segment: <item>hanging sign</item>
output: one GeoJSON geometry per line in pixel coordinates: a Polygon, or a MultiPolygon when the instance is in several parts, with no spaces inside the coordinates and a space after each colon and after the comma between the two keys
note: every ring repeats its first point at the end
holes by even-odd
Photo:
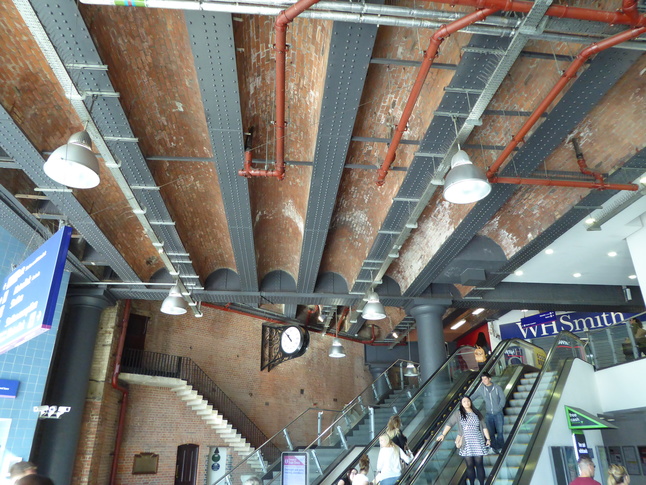
{"type": "Polygon", "coordinates": [[[601,429],[617,428],[603,419],[593,415],[592,414],[578,408],[565,405],[565,409],[568,421],[568,425],[569,429],[574,430],[601,429]]]}
{"type": "Polygon", "coordinates": [[[556,335],[562,331],[567,331],[575,333],[590,330],[608,327],[628,319],[635,313],[614,312],[592,313],[566,313],[558,315],[553,318],[546,316],[555,312],[548,312],[539,315],[535,315],[536,319],[533,320],[529,317],[520,321],[502,325],[499,328],[502,340],[515,338],[522,339],[532,339],[556,335]]]}
{"type": "Polygon", "coordinates": [[[32,254],[10,274],[6,277],[0,289],[0,355],[37,336],[50,329],[59,293],[72,230],[71,227],[66,226],[61,229],[32,254]]]}

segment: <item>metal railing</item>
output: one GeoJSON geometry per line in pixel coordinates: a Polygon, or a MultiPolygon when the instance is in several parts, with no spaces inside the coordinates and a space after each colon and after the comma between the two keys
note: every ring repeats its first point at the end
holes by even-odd
{"type": "MultiPolygon", "coordinates": [[[[622,321],[611,326],[600,329],[590,330],[586,331],[588,353],[597,370],[603,369],[608,367],[643,358],[646,354],[646,337],[636,338],[633,333],[629,321],[622,321]]],[[[643,318],[644,312],[635,316],[643,318]]]]}
{"type": "MultiPolygon", "coordinates": [[[[255,448],[267,443],[268,438],[195,362],[190,358],[147,351],[124,349],[121,365],[121,372],[153,376],[177,378],[185,381],[226,418],[229,423],[255,448]]],[[[281,451],[270,443],[262,449],[265,458],[272,461],[280,456],[281,451]]]]}

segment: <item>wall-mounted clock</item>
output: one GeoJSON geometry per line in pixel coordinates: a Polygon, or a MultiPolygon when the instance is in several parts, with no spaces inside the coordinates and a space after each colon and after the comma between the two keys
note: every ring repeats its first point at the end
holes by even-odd
{"type": "Polygon", "coordinates": [[[300,326],[293,325],[286,327],[282,332],[280,342],[280,347],[283,353],[288,355],[292,355],[296,354],[303,349],[304,343],[304,338],[306,331],[300,326]]]}
{"type": "Polygon", "coordinates": [[[309,334],[306,329],[297,325],[277,325],[266,322],[264,322],[262,332],[261,361],[261,370],[269,370],[284,362],[302,356],[307,349],[309,342],[309,334]]]}

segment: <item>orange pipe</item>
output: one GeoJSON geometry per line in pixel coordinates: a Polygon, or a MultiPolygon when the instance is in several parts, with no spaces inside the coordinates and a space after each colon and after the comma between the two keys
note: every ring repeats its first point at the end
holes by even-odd
{"type": "Polygon", "coordinates": [[[489,180],[493,183],[501,183],[523,185],[535,185],[548,186],[563,187],[586,188],[602,190],[618,190],[637,191],[640,187],[635,184],[611,184],[595,182],[575,181],[558,180],[515,177],[500,177],[494,176],[494,178],[489,180]]]}
{"type": "Polygon", "coordinates": [[[128,397],[128,389],[119,385],[118,378],[120,373],[121,361],[126,337],[131,305],[131,300],[127,299],[125,303],[124,313],[121,324],[121,333],[118,344],[113,374],[111,383],[113,388],[122,393],[122,399],[119,412],[118,425],[116,433],[114,450],[109,480],[109,485],[114,485],[116,481],[122,437],[125,426],[125,417],[127,409],[128,397]]]}
{"type": "MultiPolygon", "coordinates": [[[[547,16],[572,19],[601,22],[611,24],[621,24],[633,26],[646,26],[646,16],[637,14],[637,2],[634,0],[624,0],[622,10],[615,12],[576,7],[572,7],[565,5],[554,5],[549,7],[546,12],[547,16]]],[[[533,6],[533,2],[514,0],[426,0],[430,2],[454,5],[470,6],[477,8],[496,8],[497,10],[510,11],[522,13],[529,13],[533,6]]]]}
{"type": "Polygon", "coordinates": [[[593,44],[583,49],[563,74],[556,84],[528,119],[518,133],[513,137],[511,141],[498,157],[494,163],[487,172],[487,177],[492,183],[500,179],[496,175],[502,164],[514,150],[554,100],[561,92],[565,87],[576,75],[581,66],[593,55],[621,43],[635,38],[646,32],[646,26],[634,29],[625,31],[593,44]]]}
{"type": "Polygon", "coordinates": [[[320,0],[300,0],[280,13],[277,17],[275,24],[275,40],[276,62],[275,89],[276,87],[275,104],[276,117],[275,128],[276,147],[275,152],[275,170],[251,170],[251,161],[245,160],[245,169],[237,174],[247,177],[258,176],[275,177],[282,181],[285,176],[284,151],[285,128],[286,124],[285,117],[285,82],[286,36],[287,26],[296,17],[320,0]]]}
{"type": "Polygon", "coordinates": [[[421,92],[427,76],[437,54],[439,47],[445,38],[458,31],[474,23],[483,19],[501,9],[498,8],[488,8],[483,10],[479,10],[463,17],[447,25],[441,27],[431,38],[429,46],[425,54],[415,82],[403,111],[399,122],[395,128],[395,132],[391,141],[384,161],[378,171],[377,185],[382,186],[385,182],[385,178],[391,165],[394,161],[396,156],[396,151],[406,129],[408,121],[410,117],[421,92]]]}

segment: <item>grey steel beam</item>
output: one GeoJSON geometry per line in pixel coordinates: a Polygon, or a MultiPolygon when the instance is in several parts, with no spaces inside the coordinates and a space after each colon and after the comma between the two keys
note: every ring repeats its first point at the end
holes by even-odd
{"type": "Polygon", "coordinates": [[[332,31],[323,97],[317,136],[314,159],[297,282],[297,292],[310,292],[314,289],[342,175],[368,69],[377,31],[377,26],[335,22],[332,31]]]}
{"type": "MultiPolygon", "coordinates": [[[[487,291],[481,299],[465,298],[453,298],[451,306],[461,308],[475,308],[480,306],[510,310],[519,308],[561,310],[581,310],[594,308],[608,310],[638,311],[643,310],[644,303],[638,286],[630,286],[633,297],[631,301],[626,301],[622,286],[594,285],[574,285],[501,283],[495,290],[487,291]]],[[[194,295],[198,300],[216,304],[232,302],[255,305],[268,301],[277,304],[297,304],[342,305],[346,306],[355,305],[361,300],[360,296],[348,294],[285,292],[251,292],[195,290],[194,295]]],[[[112,286],[104,281],[104,284],[116,298],[127,298],[158,301],[164,300],[168,293],[167,288],[143,288],[139,286],[112,286]]],[[[446,295],[438,295],[434,297],[385,296],[384,300],[391,306],[407,307],[414,304],[431,304],[439,300],[446,302],[446,295]]],[[[401,324],[404,331],[413,326],[409,317],[401,324]]],[[[88,284],[77,286],[102,286],[102,283],[88,284]]]]}
{"type": "MultiPolygon", "coordinates": [[[[129,124],[128,120],[95,45],[90,40],[91,36],[80,14],[77,3],[72,0],[60,0],[55,4],[40,2],[30,3],[26,0],[13,0],[39,45],[46,59],[64,90],[72,95],[70,102],[83,121],[88,121],[88,130],[112,174],[127,200],[135,198],[138,210],[134,211],[154,244],[162,242],[166,251],[186,251],[148,166],[129,124]],[[166,223],[152,226],[149,219],[166,223]],[[68,70],[74,70],[74,77],[69,75],[68,70]],[[64,65],[62,59],[71,66],[64,65]]],[[[161,254],[161,258],[169,270],[177,270],[181,276],[197,276],[192,264],[172,265],[165,255],[161,254]]]]}
{"type": "MultiPolygon", "coordinates": [[[[4,187],[0,184],[0,227],[2,227],[17,240],[26,246],[29,252],[42,244],[52,235],[48,228],[42,225],[38,219],[33,215],[4,187]]],[[[70,252],[68,252],[66,266],[66,270],[75,274],[76,279],[83,281],[96,281],[99,279],[90,271],[70,252]]]]}
{"type": "MultiPolygon", "coordinates": [[[[513,162],[502,171],[501,176],[518,176],[522,177],[531,175],[547,156],[561,144],[569,132],[576,127],[642,54],[627,50],[611,50],[601,52],[595,57],[590,65],[577,79],[555,107],[551,111],[547,118],[514,156],[513,162]]],[[[517,189],[514,185],[494,184],[488,197],[476,204],[406,291],[406,295],[421,294],[457,255],[473,237],[508,200],[517,189]]]]}
{"type": "Polygon", "coordinates": [[[238,274],[243,291],[258,291],[258,281],[248,183],[247,179],[236,175],[244,162],[243,130],[231,13],[187,12],[185,16],[204,106],[207,124],[227,220],[238,274]]]}
{"type": "Polygon", "coordinates": [[[54,182],[46,176],[42,168],[44,160],[40,154],[27,138],[4,108],[0,106],[0,144],[6,153],[14,159],[16,163],[38,187],[40,187],[54,205],[64,214],[67,221],[81,234],[94,249],[104,255],[110,266],[120,278],[126,281],[139,281],[138,276],[95,223],[91,217],[74,196],[71,190],[54,182]]]}
{"type": "MultiPolygon", "coordinates": [[[[417,202],[393,204],[368,255],[368,259],[380,259],[384,260],[374,279],[380,280],[386,272],[393,260],[399,256],[399,250],[417,224],[417,220],[427,205],[450,166],[450,160],[460,144],[466,141],[474,128],[479,123],[491,100],[524,47],[528,39],[526,32],[534,32],[539,29],[539,24],[552,0],[536,0],[533,7],[511,39],[494,39],[475,35],[467,47],[463,48],[464,54],[453,78],[436,112],[449,113],[467,113],[463,119],[434,116],[396,197],[406,199],[417,199],[417,202]],[[383,235],[387,230],[398,231],[399,235],[383,235]],[[479,93],[472,102],[466,93],[479,93]],[[431,160],[430,164],[426,154],[433,154],[431,160]]],[[[366,291],[370,285],[354,283],[353,291],[366,291]]],[[[358,280],[368,275],[372,278],[372,271],[368,271],[364,268],[359,274],[358,280]]],[[[419,294],[425,289],[413,294],[419,294]]]]}

